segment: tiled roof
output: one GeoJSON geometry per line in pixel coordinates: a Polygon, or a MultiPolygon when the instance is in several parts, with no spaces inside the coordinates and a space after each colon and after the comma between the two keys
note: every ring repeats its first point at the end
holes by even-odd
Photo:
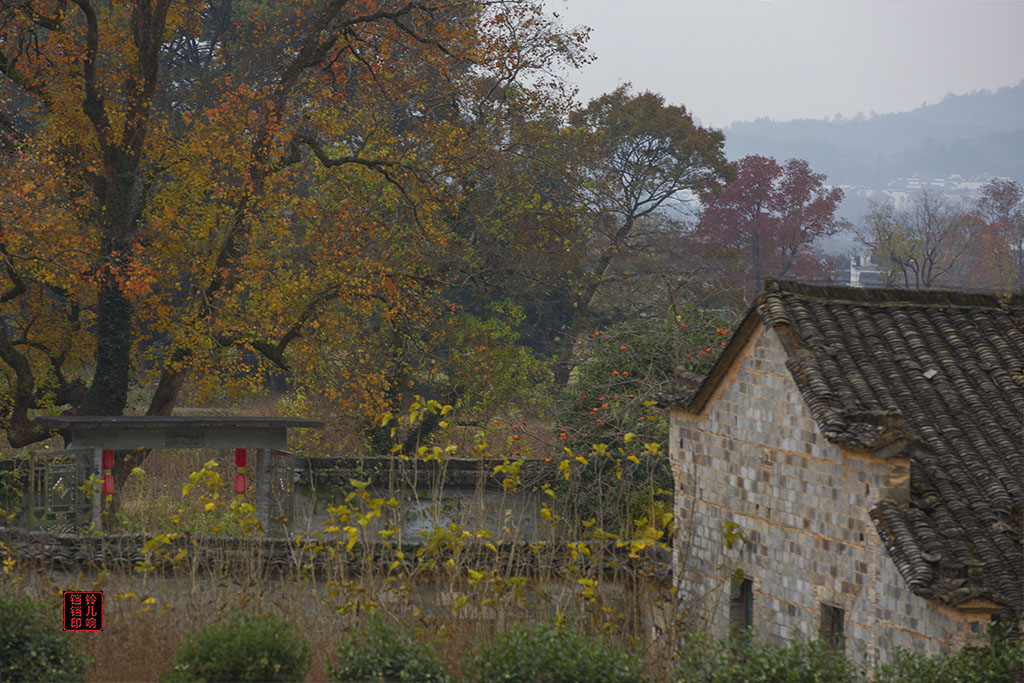
{"type": "Polygon", "coordinates": [[[762,322],[776,330],[788,354],[787,364],[808,407],[826,437],[834,443],[886,453],[909,452],[911,467],[910,502],[882,501],[870,512],[878,531],[899,571],[916,593],[955,606],[973,598],[988,598],[1017,616],[1024,612],[1024,555],[1022,551],[1022,520],[1024,516],[1024,297],[938,291],[880,290],[817,286],[769,279],[754,308],[762,322]]]}

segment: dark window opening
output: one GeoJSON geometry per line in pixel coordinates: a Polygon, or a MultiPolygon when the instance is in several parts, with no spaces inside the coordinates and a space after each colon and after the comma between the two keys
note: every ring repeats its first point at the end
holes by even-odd
{"type": "Polygon", "coordinates": [[[744,631],[753,625],[753,600],[752,579],[743,579],[731,584],[730,609],[730,626],[737,631],[744,631]]]}
{"type": "Polygon", "coordinates": [[[820,639],[826,643],[830,649],[837,650],[843,649],[844,623],[845,614],[843,609],[835,606],[823,604],[821,606],[821,620],[819,634],[820,639]]]}

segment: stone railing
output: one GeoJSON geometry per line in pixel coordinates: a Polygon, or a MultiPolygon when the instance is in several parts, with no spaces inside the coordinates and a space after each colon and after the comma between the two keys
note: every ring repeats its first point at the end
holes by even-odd
{"type": "MultiPolygon", "coordinates": [[[[318,486],[347,486],[350,479],[370,482],[371,486],[380,488],[392,483],[396,485],[435,486],[443,475],[444,485],[464,488],[482,485],[486,489],[500,489],[504,487],[505,474],[494,472],[495,466],[503,464],[501,460],[485,459],[448,458],[441,462],[415,459],[405,460],[389,457],[359,457],[355,458],[319,457],[296,457],[296,472],[301,482],[318,486]]],[[[557,463],[535,460],[523,460],[520,470],[520,486],[531,487],[544,482],[553,482],[557,475],[557,463]]]]}

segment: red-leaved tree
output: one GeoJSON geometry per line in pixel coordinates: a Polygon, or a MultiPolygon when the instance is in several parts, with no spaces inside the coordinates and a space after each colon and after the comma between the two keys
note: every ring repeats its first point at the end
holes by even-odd
{"type": "Polygon", "coordinates": [[[811,245],[816,239],[832,235],[844,227],[846,221],[836,216],[836,210],[843,197],[842,189],[825,186],[825,175],[812,172],[805,160],[792,159],[781,165],[772,158],[760,156],[746,156],[737,163],[737,177],[717,196],[710,194],[704,198],[705,206],[696,235],[705,244],[736,249],[745,255],[746,271],[744,275],[751,292],[757,291],[764,276],[800,275],[804,277],[820,277],[826,274],[826,263],[812,250],[811,245]]]}

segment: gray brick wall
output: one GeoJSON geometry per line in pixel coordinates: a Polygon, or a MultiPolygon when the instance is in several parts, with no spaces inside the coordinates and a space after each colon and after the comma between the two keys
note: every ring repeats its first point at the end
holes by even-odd
{"type": "Polygon", "coordinates": [[[987,617],[962,613],[924,600],[911,592],[883,547],[868,513],[890,486],[890,463],[864,454],[843,453],[821,435],[785,365],[785,353],[774,331],[768,330],[752,338],[737,368],[724,382],[701,417],[674,408],[671,423],[670,457],[675,477],[679,535],[675,551],[675,575],[683,608],[718,636],[728,631],[731,577],[737,568],[753,583],[754,628],[758,638],[779,645],[794,631],[808,637],[818,637],[822,603],[843,608],[847,652],[866,666],[887,660],[895,645],[927,654],[954,650],[983,635],[987,617]],[[732,521],[743,538],[728,549],[723,527],[732,521]]]}

